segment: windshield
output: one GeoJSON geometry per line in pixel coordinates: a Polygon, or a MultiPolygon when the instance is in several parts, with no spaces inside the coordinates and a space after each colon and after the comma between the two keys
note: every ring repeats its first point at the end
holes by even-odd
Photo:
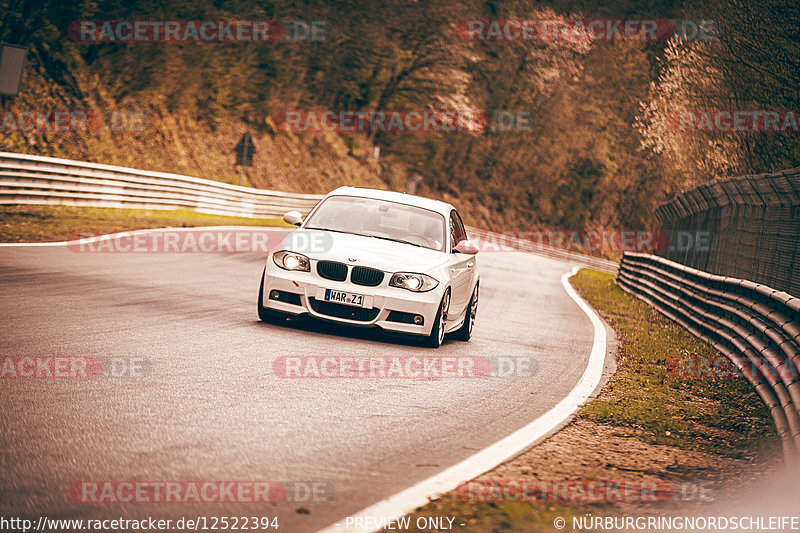
{"type": "Polygon", "coordinates": [[[441,214],[425,209],[389,201],[347,196],[331,196],[324,200],[306,221],[303,227],[307,229],[327,230],[354,234],[397,241],[443,252],[445,241],[445,219],[441,214]]]}

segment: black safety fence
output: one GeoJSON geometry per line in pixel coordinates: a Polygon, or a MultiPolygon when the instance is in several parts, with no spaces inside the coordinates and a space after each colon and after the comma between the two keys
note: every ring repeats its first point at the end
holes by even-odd
{"type": "Polygon", "coordinates": [[[655,214],[667,239],[679,245],[663,247],[657,254],[670,260],[714,274],[747,279],[800,297],[800,167],[776,173],[717,179],[685,192],[657,208],[655,214]],[[692,235],[699,235],[697,243],[683,242],[692,235]]]}

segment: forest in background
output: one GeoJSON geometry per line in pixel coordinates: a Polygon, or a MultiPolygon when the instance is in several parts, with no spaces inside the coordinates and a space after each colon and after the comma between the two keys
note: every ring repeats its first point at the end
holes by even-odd
{"type": "Polygon", "coordinates": [[[161,2],[110,0],[0,0],[0,40],[30,47],[21,94],[2,100],[2,110],[87,109],[108,118],[116,112],[143,113],[145,126],[72,133],[0,131],[0,150],[46,155],[173,172],[238,183],[233,148],[245,130],[252,133],[257,152],[246,179],[251,186],[320,194],[342,184],[403,190],[414,173],[423,176],[417,193],[450,201],[462,208],[467,222],[495,230],[547,228],[643,228],[651,226],[654,207],[678,193],[716,177],[776,171],[800,165],[799,133],[679,132],[673,124],[675,110],[800,110],[800,5],[794,0],[652,0],[596,4],[579,0],[444,0],[437,2],[394,0],[375,2],[166,0],[161,2]],[[323,42],[222,43],[85,43],[71,39],[67,31],[74,20],[241,20],[326,21],[331,35],[323,42]],[[295,109],[366,110],[526,110],[536,117],[531,131],[462,133],[341,132],[284,132],[275,127],[275,113],[295,109]],[[458,21],[476,19],[678,19],[714,21],[717,32],[714,40],[668,40],[653,42],[471,41],[458,38],[458,21]],[[379,161],[372,159],[373,145],[381,148],[379,161]]]}

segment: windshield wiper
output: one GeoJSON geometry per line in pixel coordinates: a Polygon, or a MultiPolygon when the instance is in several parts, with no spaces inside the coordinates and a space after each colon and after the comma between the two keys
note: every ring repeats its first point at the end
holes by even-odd
{"type": "Polygon", "coordinates": [[[403,243],[419,247],[422,247],[422,245],[412,242],[406,240],[387,237],[380,236],[376,235],[366,234],[360,234],[358,235],[363,235],[369,237],[403,243]]]}
{"type": "Polygon", "coordinates": [[[322,227],[316,228],[305,228],[315,230],[336,232],[341,233],[369,237],[374,238],[407,244],[419,247],[423,247],[422,245],[412,242],[406,240],[387,237],[371,234],[366,234],[346,231],[322,227]]]}
{"type": "Polygon", "coordinates": [[[323,231],[326,231],[342,233],[347,234],[360,235],[362,235],[357,233],[340,230],[328,228],[320,227],[316,228],[305,228],[308,229],[323,231]]]}

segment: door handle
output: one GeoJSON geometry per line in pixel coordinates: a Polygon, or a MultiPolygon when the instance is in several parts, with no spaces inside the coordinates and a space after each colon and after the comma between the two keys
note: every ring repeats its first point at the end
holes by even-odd
{"type": "Polygon", "coordinates": [[[474,266],[474,262],[472,261],[471,261],[467,263],[467,267],[470,268],[474,266]]]}

